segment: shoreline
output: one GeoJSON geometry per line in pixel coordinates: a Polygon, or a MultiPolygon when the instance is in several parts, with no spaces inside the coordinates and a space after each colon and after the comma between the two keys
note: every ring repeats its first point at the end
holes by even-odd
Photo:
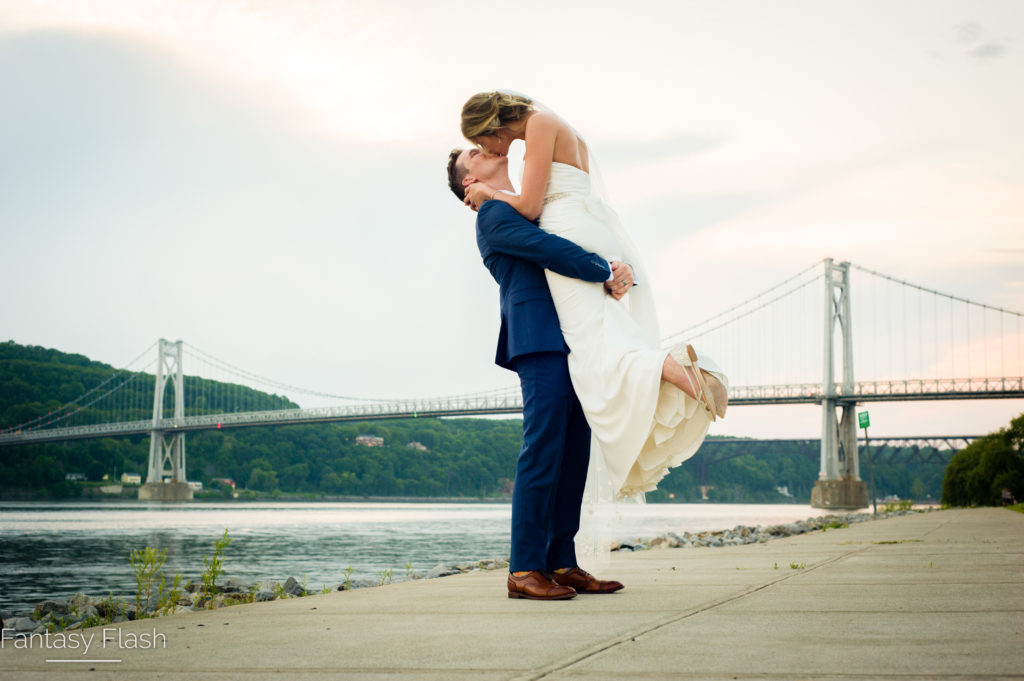
{"type": "MultiPolygon", "coordinates": [[[[141,501],[136,498],[108,496],[61,498],[53,497],[27,499],[29,498],[0,497],[0,504],[32,504],[43,503],[143,505],[164,504],[169,505],[222,503],[239,504],[262,503],[375,503],[472,504],[511,504],[511,496],[495,497],[400,497],[378,496],[324,496],[312,498],[283,497],[229,498],[198,497],[188,501],[141,501]]],[[[810,500],[783,499],[775,501],[741,501],[715,502],[703,500],[645,502],[648,506],[698,505],[702,506],[759,505],[807,505],[810,509],[810,500]]],[[[928,501],[914,507],[938,506],[938,501],[928,501]]],[[[879,502],[883,504],[891,502],[879,502]]]]}
{"type": "MultiPolygon", "coordinates": [[[[301,597],[334,591],[356,590],[422,579],[432,579],[478,571],[489,571],[508,567],[507,557],[457,563],[441,563],[426,571],[408,571],[405,575],[395,574],[393,570],[382,571],[379,583],[364,579],[348,579],[329,588],[308,589],[292,576],[282,582],[269,579],[250,584],[243,583],[232,577],[225,578],[212,595],[201,593],[202,585],[191,582],[184,586],[182,594],[174,601],[158,603],[152,595],[142,607],[142,618],[138,617],[135,593],[101,598],[78,593],[67,599],[48,599],[38,602],[31,613],[0,612],[0,621],[6,638],[26,637],[33,634],[52,633],[172,614],[193,613],[245,603],[301,597]]],[[[783,524],[763,526],[738,525],[730,529],[676,533],[671,531],[651,538],[639,538],[632,543],[620,542],[612,546],[611,551],[641,551],[672,548],[712,548],[766,542],[796,535],[844,528],[854,524],[913,514],[927,513],[942,510],[934,506],[885,511],[877,514],[856,512],[818,516],[783,524]]]]}
{"type": "Polygon", "coordinates": [[[239,504],[262,503],[429,503],[450,504],[454,503],[465,504],[511,504],[511,497],[482,498],[478,497],[413,497],[351,496],[329,497],[324,496],[312,498],[284,497],[278,498],[272,497],[240,498],[216,497],[199,497],[186,501],[143,501],[134,497],[106,496],[61,498],[54,497],[33,499],[0,497],[0,503],[23,504],[44,503],[94,504],[151,505],[155,504],[174,505],[220,503],[239,504]]]}

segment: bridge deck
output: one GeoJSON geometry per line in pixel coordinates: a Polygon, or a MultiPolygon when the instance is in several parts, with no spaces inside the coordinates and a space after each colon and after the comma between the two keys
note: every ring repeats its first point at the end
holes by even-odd
{"type": "MultiPolygon", "coordinates": [[[[189,416],[179,420],[163,419],[154,424],[153,420],[46,429],[0,434],[0,446],[147,434],[155,430],[167,432],[184,432],[245,427],[414,418],[515,414],[522,411],[521,395],[512,388],[507,392],[476,397],[432,399],[320,408],[189,416]]],[[[966,400],[1024,398],[1024,379],[1019,378],[919,381],[858,382],[851,394],[844,394],[838,387],[833,398],[839,404],[893,401],[966,400]]],[[[796,404],[821,404],[823,397],[820,384],[796,384],[784,386],[747,386],[734,388],[730,396],[730,407],[796,404]]]]}

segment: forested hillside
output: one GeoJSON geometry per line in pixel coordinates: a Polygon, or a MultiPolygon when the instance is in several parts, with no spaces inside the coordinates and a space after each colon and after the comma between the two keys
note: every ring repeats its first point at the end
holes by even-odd
{"type": "MultiPolygon", "coordinates": [[[[232,478],[237,486],[261,494],[301,494],[333,496],[368,496],[501,498],[509,493],[521,440],[521,419],[420,419],[223,430],[189,434],[186,441],[188,477],[211,489],[213,478],[232,478]],[[384,446],[370,446],[356,441],[361,434],[382,438],[384,446]]],[[[817,447],[787,443],[715,443],[712,438],[692,460],[675,469],[647,499],[651,501],[696,502],[808,502],[818,467],[817,447]]],[[[4,498],[63,498],[81,495],[81,485],[64,479],[66,473],[80,473],[89,481],[120,477],[123,472],[145,473],[149,443],[148,436],[0,448],[0,495],[4,498]]],[[[0,344],[0,430],[40,416],[81,395],[113,374],[114,368],[79,355],[9,342],[0,344]]],[[[890,465],[875,467],[876,493],[918,499],[939,498],[943,465],[890,465]]],[[[255,408],[295,407],[282,397],[251,391],[255,408]]],[[[218,389],[214,382],[188,378],[201,391],[218,389]]]]}

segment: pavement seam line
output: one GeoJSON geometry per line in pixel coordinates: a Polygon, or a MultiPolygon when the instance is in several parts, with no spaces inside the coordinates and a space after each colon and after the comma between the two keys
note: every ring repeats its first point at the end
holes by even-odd
{"type": "Polygon", "coordinates": [[[940,522],[931,528],[926,530],[923,534],[921,538],[924,539],[936,531],[944,528],[951,523],[953,519],[951,517],[945,519],[939,518],[940,522]]]}
{"type": "Polygon", "coordinates": [[[553,663],[539,670],[533,670],[524,675],[513,677],[511,681],[538,681],[556,672],[561,671],[598,654],[628,641],[632,641],[642,636],[683,620],[703,613],[740,599],[848,557],[866,551],[872,547],[868,545],[818,562],[810,566],[745,589],[741,591],[719,599],[711,601],[681,613],[668,616],[653,624],[644,625],[608,641],[597,644],[572,655],[569,659],[553,663]]]}

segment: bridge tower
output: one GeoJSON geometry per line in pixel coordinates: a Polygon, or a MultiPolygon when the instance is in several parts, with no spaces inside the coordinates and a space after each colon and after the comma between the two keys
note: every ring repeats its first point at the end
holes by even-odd
{"type": "Polygon", "coordinates": [[[811,507],[830,509],[858,509],[869,505],[867,485],[860,479],[856,427],[856,404],[852,399],[854,391],[849,262],[834,264],[832,259],[825,259],[825,316],[821,451],[819,479],[814,484],[811,496],[811,507]],[[837,324],[842,332],[842,401],[836,389],[835,374],[835,345],[837,324]],[[837,409],[842,412],[837,418],[837,409]]]}
{"type": "Polygon", "coordinates": [[[180,340],[173,343],[161,338],[158,343],[159,356],[155,379],[154,403],[149,462],[146,482],[139,490],[138,499],[143,500],[166,501],[185,501],[193,499],[193,493],[186,480],[185,455],[185,433],[163,429],[165,393],[168,380],[172,382],[174,398],[174,426],[178,425],[184,414],[183,344],[180,340]]]}

